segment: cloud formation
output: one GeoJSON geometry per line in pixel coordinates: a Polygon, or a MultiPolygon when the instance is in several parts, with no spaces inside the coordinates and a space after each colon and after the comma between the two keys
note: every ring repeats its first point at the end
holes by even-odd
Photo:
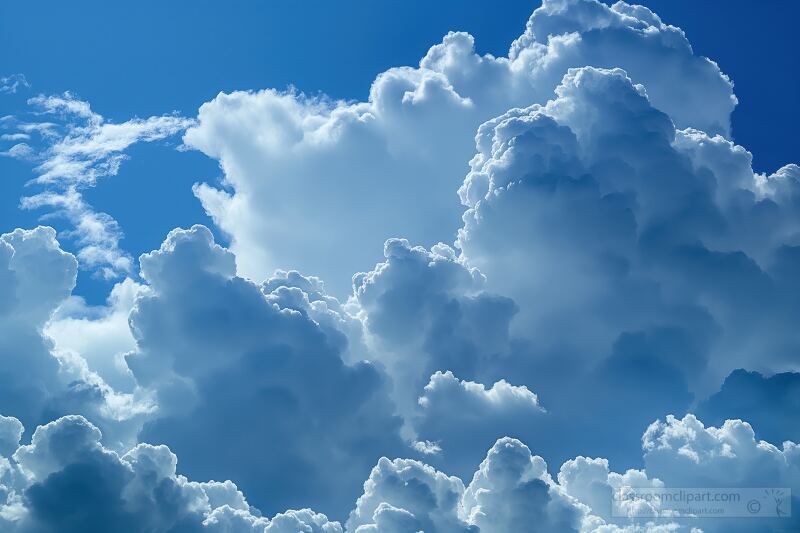
{"type": "Polygon", "coordinates": [[[303,292],[301,279],[294,275],[276,278],[261,286],[235,275],[234,255],[214,242],[208,228],[199,226],[171,232],[159,250],[141,256],[142,275],[151,289],[137,298],[129,321],[138,347],[126,359],[139,385],[157,392],[159,415],[144,427],[141,437],[147,441],[164,442],[180,455],[186,472],[197,478],[233,477],[263,509],[273,512],[314,501],[316,508],[335,516],[344,515],[369,469],[382,454],[399,454],[407,448],[399,436],[401,420],[395,416],[385,377],[380,368],[364,360],[349,364],[342,359],[348,338],[338,330],[315,323],[307,309],[310,301],[321,302],[323,295],[303,292]],[[219,455],[220,439],[225,439],[226,453],[219,455]]]}
{"type": "Polygon", "coordinates": [[[644,86],[634,84],[624,71],[587,68],[569,70],[550,103],[510,111],[482,125],[477,136],[478,153],[459,192],[468,209],[457,242],[463,262],[479,269],[486,278],[485,290],[513,296],[519,311],[511,323],[511,334],[529,340],[520,360],[527,368],[516,383],[528,385],[556,408],[576,393],[614,416],[633,399],[640,425],[664,412],[680,412],[690,407],[692,395],[711,394],[726,375],[738,367],[789,371],[799,340],[789,318],[797,316],[796,284],[786,275],[796,259],[798,211],[795,166],[790,164],[770,176],[753,173],[748,152],[727,140],[692,129],[676,130],[669,116],[652,106],[644,86]],[[549,388],[570,383],[580,384],[566,396],[549,388]]]}
{"type": "Polygon", "coordinates": [[[61,250],[55,238],[55,231],[49,228],[40,227],[31,231],[19,230],[0,236],[0,315],[0,381],[0,404],[9,409],[13,407],[15,416],[31,426],[44,421],[48,404],[62,392],[64,385],[61,375],[61,365],[52,353],[52,344],[41,335],[41,331],[56,306],[69,295],[75,283],[77,264],[74,257],[61,250]]]}
{"type": "MultiPolygon", "coordinates": [[[[92,531],[153,532],[282,533],[301,531],[334,533],[342,529],[337,523],[330,523],[324,516],[307,510],[286,512],[269,520],[248,504],[243,495],[232,482],[194,482],[176,473],[177,457],[165,446],[139,444],[122,456],[102,446],[100,431],[81,416],[66,416],[37,428],[29,444],[21,445],[10,455],[0,458],[0,497],[0,524],[8,532],[88,532],[92,531]]],[[[17,434],[15,446],[19,444],[21,425],[16,419],[0,418],[0,430],[9,424],[17,434]]]]}
{"type": "MultiPolygon", "coordinates": [[[[153,409],[146,394],[134,385],[119,390],[110,385],[93,368],[98,368],[104,376],[114,354],[105,352],[99,343],[80,353],[63,349],[47,335],[53,315],[68,298],[75,284],[78,265],[75,257],[61,249],[53,228],[39,227],[33,230],[18,230],[0,236],[0,352],[0,405],[30,428],[56,417],[74,412],[82,413],[107,433],[107,444],[116,449],[133,444],[142,418],[153,409]]],[[[82,325],[72,324],[84,334],[91,334],[82,325]]],[[[91,324],[95,329],[104,327],[100,321],[91,324]]],[[[69,332],[75,336],[82,335],[80,331],[69,332]]]]}
{"type": "MultiPolygon", "coordinates": [[[[122,455],[101,445],[101,432],[81,416],[66,416],[35,429],[28,445],[19,443],[24,429],[16,418],[0,417],[0,525],[8,532],[148,531],[238,533],[330,533],[471,532],[541,531],[615,533],[690,531],[715,531],[748,530],[747,520],[676,516],[656,522],[646,516],[639,518],[643,505],[657,511],[657,503],[629,502],[630,517],[610,515],[611,493],[622,488],[655,488],[706,485],[712,487],[735,481],[796,488],[799,478],[795,443],[785,443],[782,451],[765,442],[756,442],[749,424],[732,419],[719,428],[706,427],[691,415],[679,420],[671,416],[648,427],[642,439],[648,470],[630,470],[622,474],[611,471],[606,460],[578,457],[562,464],[556,481],[549,475],[545,461],[517,439],[503,438],[493,444],[468,484],[415,460],[381,458],[374,467],[344,527],[309,509],[283,511],[269,519],[251,505],[234,482],[195,482],[176,472],[179,459],[164,445],[139,444],[122,455]]],[[[795,526],[796,519],[756,519],[762,527],[795,526]]]]}
{"type": "Polygon", "coordinates": [[[710,532],[762,526],[680,517],[658,523],[635,517],[645,504],[633,501],[622,518],[610,511],[611,494],[622,487],[786,487],[798,491],[796,382],[800,288],[800,166],[789,164],[771,174],[754,173],[748,151],[731,141],[732,84],[712,61],[694,55],[685,35],[642,7],[583,0],[546,0],[504,58],[477,55],[470,35],[451,32],[413,68],[394,68],[377,77],[366,102],[337,102],[274,90],[222,94],[201,108],[196,123],[171,114],[111,124],[74,96],[32,98],[31,104],[61,123],[18,123],[6,155],[36,160],[39,192],[23,200],[23,207],[51,208],[71,220],[78,256],[63,252],[51,227],[0,235],[0,412],[0,448],[0,524],[12,531],[118,531],[337,532],[673,531],[699,526],[710,532]],[[158,249],[139,258],[142,284],[126,278],[115,286],[105,306],[91,307],[72,293],[79,264],[111,278],[135,273],[115,220],[86,204],[82,191],[115,174],[133,143],[163,140],[189,127],[184,142],[218,160],[226,176],[221,189],[199,183],[193,191],[233,245],[220,247],[206,226],[172,230],[158,249]],[[555,480],[546,465],[562,465],[555,480]],[[187,478],[236,481],[198,483],[187,478]]]}
{"type": "Polygon", "coordinates": [[[338,102],[275,90],[223,93],[201,107],[196,124],[186,132],[184,143],[219,161],[226,176],[221,188],[199,183],[194,191],[215,223],[230,236],[241,274],[262,280],[276,268],[292,268],[324,278],[338,297],[347,294],[350,275],[374,265],[380,245],[389,237],[403,237],[428,247],[438,242],[452,242],[462,210],[455,193],[472,152],[474,132],[481,123],[512,108],[548,101],[569,67],[623,67],[634,81],[647,87],[654,106],[670,115],[680,128],[692,127],[715,134],[730,134],[730,114],[736,102],[730,81],[711,60],[695,55],[681,29],[666,25],[648,9],[620,2],[611,7],[594,0],[548,0],[533,13],[524,34],[512,44],[507,58],[477,54],[473,37],[463,32],[449,33],[441,43],[432,47],[416,68],[402,67],[388,70],[374,79],[367,102],[338,102]]]}
{"type": "MultiPolygon", "coordinates": [[[[479,383],[458,380],[451,371],[432,375],[419,400],[419,409],[414,419],[413,425],[418,437],[423,442],[433,442],[444,456],[441,463],[443,468],[460,476],[468,476],[480,461],[487,448],[500,437],[509,435],[526,440],[533,438],[542,427],[541,421],[546,411],[539,403],[537,395],[524,386],[514,386],[502,379],[488,388],[479,383]]],[[[437,463],[436,457],[429,457],[428,461],[437,463]]]]}

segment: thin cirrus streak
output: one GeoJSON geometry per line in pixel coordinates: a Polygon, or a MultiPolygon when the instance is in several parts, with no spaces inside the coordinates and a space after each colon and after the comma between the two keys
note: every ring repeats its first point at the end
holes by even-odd
{"type": "Polygon", "coordinates": [[[97,186],[99,180],[116,175],[122,163],[127,157],[125,151],[136,143],[158,141],[176,135],[194,122],[174,114],[150,117],[146,119],[135,118],[119,124],[106,121],[103,116],[91,110],[90,105],[67,92],[59,96],[39,96],[28,99],[34,117],[48,117],[51,121],[26,122],[18,118],[12,122],[16,132],[7,134],[7,139],[24,141],[9,148],[3,154],[34,162],[36,176],[28,185],[41,191],[22,198],[20,204],[23,209],[49,211],[42,218],[64,217],[72,228],[62,233],[64,237],[74,240],[78,248],[77,255],[83,268],[96,272],[105,278],[112,279],[132,274],[133,262],[129,254],[119,246],[124,231],[110,214],[96,211],[84,198],[83,190],[97,186]]]}

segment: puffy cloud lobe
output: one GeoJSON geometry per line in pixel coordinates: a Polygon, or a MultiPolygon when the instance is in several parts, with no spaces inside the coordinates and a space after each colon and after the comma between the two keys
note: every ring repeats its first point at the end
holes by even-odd
{"type": "MultiPolygon", "coordinates": [[[[789,488],[794,492],[791,498],[791,518],[763,522],[758,527],[780,528],[797,527],[800,505],[797,493],[800,476],[800,454],[796,443],[786,440],[781,449],[765,441],[756,440],[754,431],[750,424],[741,420],[727,420],[719,427],[707,427],[693,415],[686,415],[681,419],[669,416],[650,425],[642,437],[642,442],[647,473],[660,479],[669,487],[760,487],[789,488]]],[[[710,531],[752,530],[752,525],[721,519],[708,525],[710,531]]]]}
{"type": "Polygon", "coordinates": [[[233,254],[213,242],[212,235],[204,226],[172,231],[160,249],[141,257],[142,274],[151,289],[137,298],[130,320],[138,348],[126,358],[139,384],[157,392],[159,415],[145,426],[140,436],[147,441],[164,442],[180,455],[186,472],[200,478],[232,477],[264,509],[273,512],[314,502],[316,508],[336,516],[345,516],[371,466],[383,453],[399,453],[407,448],[399,436],[400,420],[394,413],[385,378],[377,367],[364,361],[346,365],[342,358],[347,335],[312,320],[309,308],[312,301],[335,310],[337,305],[319,292],[319,284],[308,294],[312,280],[289,274],[274,278],[261,286],[235,275],[233,254]],[[225,453],[220,455],[220,439],[224,440],[225,453]]]}
{"type": "Polygon", "coordinates": [[[193,482],[176,473],[177,457],[165,446],[139,445],[121,456],[100,444],[101,432],[82,416],[66,416],[38,428],[33,434],[30,444],[20,446],[5,465],[16,473],[14,484],[6,494],[6,506],[0,506],[0,522],[6,532],[51,532],[125,531],[253,533],[300,531],[334,533],[342,530],[338,523],[328,521],[326,517],[308,510],[286,512],[270,520],[261,516],[259,511],[248,504],[243,495],[232,482],[193,482]],[[9,509],[9,501],[16,506],[9,509]]]}
{"type": "Polygon", "coordinates": [[[357,274],[353,279],[356,310],[365,324],[367,345],[371,348],[372,357],[385,364],[396,384],[395,395],[399,409],[406,415],[412,414],[425,385],[434,372],[450,370],[462,378],[485,382],[485,370],[490,361],[507,350],[509,321],[516,311],[516,306],[510,299],[485,293],[483,289],[485,278],[479,271],[464,264],[449,246],[438,244],[427,250],[420,246],[413,246],[405,239],[389,239],[384,246],[384,260],[371,271],[357,274]]]}
{"type": "Polygon", "coordinates": [[[469,522],[478,525],[481,532],[488,533],[525,530],[533,525],[540,531],[579,531],[585,509],[581,507],[555,484],[547,472],[547,466],[541,457],[533,456],[527,446],[515,439],[502,438],[492,447],[464,493],[462,505],[469,522]]]}
{"type": "Polygon", "coordinates": [[[29,481],[24,489],[27,514],[17,525],[20,531],[97,531],[112,524],[120,531],[167,530],[172,529],[190,531],[192,523],[200,525],[203,507],[208,505],[201,489],[175,476],[175,459],[167,449],[140,445],[122,458],[100,444],[100,431],[80,416],[68,416],[36,429],[30,445],[20,446],[13,458],[29,481]]]}
{"type": "Polygon", "coordinates": [[[286,512],[277,514],[270,522],[264,533],[293,533],[299,531],[306,533],[342,533],[342,526],[337,522],[330,522],[324,514],[316,513],[308,509],[296,511],[292,510],[286,512]]]}
{"type": "Polygon", "coordinates": [[[754,431],[750,424],[741,420],[728,420],[720,427],[706,427],[693,415],[689,414],[681,419],[671,416],[653,423],[647,430],[642,438],[645,463],[648,473],[676,487],[683,483],[705,480],[708,486],[720,486],[726,482],[738,486],[772,486],[769,484],[783,484],[787,486],[796,486],[798,479],[798,446],[790,441],[784,442],[782,450],[767,442],[756,440],[754,431]]]}
{"type": "Polygon", "coordinates": [[[131,279],[127,278],[112,288],[105,306],[88,306],[82,298],[74,296],[61,303],[54,315],[45,327],[45,334],[54,340],[56,352],[69,352],[75,357],[81,357],[86,360],[88,367],[95,372],[110,386],[119,391],[132,392],[136,389],[136,383],[124,360],[124,355],[135,348],[135,343],[128,324],[128,318],[137,293],[145,287],[131,279]]]}
{"type": "Polygon", "coordinates": [[[347,531],[390,533],[412,531],[461,532],[476,531],[459,518],[459,503],[464,491],[464,484],[459,478],[448,476],[427,465],[414,460],[398,459],[391,461],[385,457],[380,459],[364,485],[364,493],[359,497],[356,505],[347,522],[347,531]]]}
{"type": "MultiPolygon", "coordinates": [[[[629,517],[610,517],[611,492],[626,487],[707,487],[797,486],[799,475],[795,443],[786,442],[781,450],[765,442],[756,442],[749,424],[732,419],[719,428],[706,427],[690,414],[681,420],[672,417],[652,424],[642,439],[648,471],[630,470],[621,475],[611,471],[607,460],[578,457],[563,464],[555,482],[549,475],[545,461],[516,438],[500,438],[491,448],[468,485],[416,460],[380,458],[367,480],[346,525],[347,532],[443,532],[570,531],[615,533],[687,531],[701,525],[704,531],[753,530],[750,523],[708,518],[674,517],[671,522],[654,523],[638,517],[646,503],[631,501],[629,517]]],[[[251,506],[233,482],[194,482],[176,473],[177,457],[165,446],[139,444],[122,456],[102,446],[100,431],[81,416],[66,416],[36,429],[29,444],[19,446],[10,458],[0,457],[0,525],[9,532],[164,531],[201,531],[233,533],[342,533],[341,525],[309,509],[284,511],[269,519],[251,506]]],[[[17,435],[22,432],[20,422],[4,417],[1,425],[17,435]]],[[[759,526],[792,526],[795,522],[781,518],[774,523],[759,519],[759,526]]]]}
{"type": "Polygon", "coordinates": [[[76,268],[75,260],[72,255],[62,251],[55,237],[55,230],[47,227],[39,227],[33,230],[17,229],[0,237],[3,244],[4,274],[3,279],[8,285],[8,290],[4,292],[7,298],[15,301],[17,307],[9,318],[29,322],[41,327],[57,305],[69,295],[75,284],[76,268]]]}
{"type": "Polygon", "coordinates": [[[376,77],[367,102],[347,103],[270,90],[221,94],[200,108],[197,125],[186,131],[185,144],[219,160],[225,174],[223,189],[200,183],[194,191],[216,223],[231,235],[240,273],[261,280],[277,268],[294,268],[323,277],[338,295],[346,294],[349,275],[374,263],[376,247],[386,239],[398,235],[425,246],[452,240],[462,210],[453,194],[471,152],[474,131],[481,123],[513,107],[546,102],[568,68],[590,65],[625,68],[634,81],[647,87],[655,106],[669,114],[680,127],[694,127],[714,133],[729,134],[729,116],[735,104],[731,83],[713,62],[695,55],[681,30],[665,24],[649,10],[620,2],[610,8],[595,0],[548,0],[533,13],[525,33],[512,45],[508,58],[476,54],[473,37],[465,33],[451,33],[430,49],[417,68],[393,68],[376,77]],[[408,216],[408,206],[414,206],[414,216],[408,216]]]}
{"type": "Polygon", "coordinates": [[[7,457],[11,455],[15,451],[18,446],[24,430],[22,423],[17,419],[13,417],[8,417],[0,415],[0,455],[7,457]]]}
{"type": "Polygon", "coordinates": [[[365,343],[362,322],[355,316],[352,308],[348,304],[343,305],[335,298],[327,294],[322,280],[313,276],[306,277],[296,271],[279,271],[263,283],[261,289],[269,301],[276,303],[281,309],[292,309],[307,315],[323,329],[331,342],[336,343],[346,361],[351,363],[372,358],[365,343]]]}
{"type": "MultiPolygon", "coordinates": [[[[525,386],[514,386],[503,380],[486,387],[479,383],[458,380],[451,371],[434,373],[419,400],[419,411],[414,420],[414,427],[419,438],[435,443],[443,456],[441,463],[450,472],[465,477],[474,471],[488,448],[501,437],[510,435],[528,442],[536,442],[545,410],[539,403],[537,396],[525,386]]],[[[436,465],[438,457],[432,455],[426,459],[436,465]]]]}
{"type": "Polygon", "coordinates": [[[679,28],[663,23],[657,15],[645,7],[620,1],[609,7],[597,2],[557,0],[546,2],[534,12],[527,24],[525,33],[512,44],[509,57],[514,59],[543,52],[535,44],[547,42],[548,55],[545,69],[550,71],[552,87],[558,84],[560,76],[569,68],[589,65],[604,68],[620,67],[627,71],[635,82],[643,84],[647,89],[655,106],[670,115],[680,129],[691,126],[708,132],[726,134],[730,127],[730,115],[737,101],[732,91],[732,83],[709,58],[694,56],[690,43],[679,28]]]}
{"type": "Polygon", "coordinates": [[[485,280],[481,273],[465,265],[448,246],[438,245],[429,251],[402,240],[389,240],[385,248],[386,261],[372,271],[354,276],[357,309],[367,328],[367,342],[376,358],[385,363],[395,383],[395,398],[408,423],[408,436],[418,438],[418,450],[424,453],[438,450],[444,453],[426,459],[449,472],[465,475],[475,469],[485,448],[501,436],[512,434],[530,443],[548,457],[560,461],[580,453],[601,453],[630,465],[639,462],[637,442],[640,429],[665,412],[685,412],[692,398],[678,362],[697,369],[696,357],[701,358],[707,318],[701,313],[681,312],[681,323],[690,330],[664,328],[642,333],[622,335],[610,349],[610,357],[597,367],[580,373],[578,365],[562,365],[540,358],[530,340],[509,335],[509,324],[517,310],[514,301],[484,292],[485,280]],[[467,411],[454,407],[473,398],[460,386],[444,386],[458,382],[444,374],[430,382],[427,393],[422,389],[432,373],[449,369],[460,378],[481,383],[504,383],[503,376],[511,375],[537,392],[543,389],[553,412],[544,418],[537,409],[517,410],[509,403],[481,404],[492,409],[467,411]],[[413,403],[432,392],[428,407],[420,410],[413,403]],[[553,380],[548,364],[567,375],[553,380]],[[592,405],[605,414],[599,418],[585,406],[592,405]]]}
{"type": "MultiPolygon", "coordinates": [[[[61,249],[52,227],[39,227],[33,230],[19,230],[0,236],[0,364],[0,409],[13,414],[29,428],[69,412],[80,412],[107,431],[108,444],[116,449],[133,444],[142,417],[152,408],[147,399],[133,384],[127,390],[117,391],[92,370],[80,353],[63,349],[48,336],[52,318],[67,301],[75,284],[77,265],[75,257],[61,249]]],[[[112,354],[101,353],[93,362],[102,369],[103,358],[112,354]]]]}
{"type": "Polygon", "coordinates": [[[270,520],[253,514],[248,510],[224,505],[214,509],[203,522],[204,530],[215,533],[309,533],[342,533],[342,528],[339,523],[329,521],[326,516],[308,509],[298,510],[291,510],[278,514],[270,520]]]}
{"type": "MultiPolygon", "coordinates": [[[[570,70],[549,103],[511,111],[482,125],[476,138],[478,151],[459,194],[468,207],[458,241],[463,261],[486,274],[486,291],[513,295],[519,311],[511,325],[511,333],[529,341],[517,360],[523,363],[516,382],[531,387],[553,404],[553,418],[565,420],[555,410],[575,405],[577,416],[590,401],[628,431],[637,424],[627,424],[628,399],[636,396],[634,420],[641,424],[666,412],[686,412],[693,393],[708,394],[736,365],[765,367],[773,371],[790,368],[789,352],[799,341],[790,323],[797,315],[796,285],[788,274],[796,260],[796,196],[788,192],[769,192],[763,182],[794,183],[792,165],[769,177],[752,172],[749,153],[725,140],[694,130],[675,131],[669,117],[652,105],[643,86],[634,84],[624,71],[587,68],[570,70]],[[748,226],[776,237],[759,241],[748,226]],[[573,324],[580,324],[580,335],[571,334],[573,324]],[[575,365],[560,364],[566,358],[575,365]]],[[[504,370],[518,370],[514,358],[504,361],[504,370]]],[[[613,459],[632,461],[630,448],[613,459]]],[[[608,442],[599,453],[614,453],[608,442]]]]}
{"type": "Polygon", "coordinates": [[[42,421],[49,402],[63,390],[60,363],[51,353],[52,344],[42,336],[41,332],[50,315],[58,304],[69,295],[75,282],[77,265],[74,257],[61,250],[51,228],[40,227],[31,231],[19,230],[0,236],[0,379],[0,408],[13,413],[25,423],[34,424],[42,421]]]}
{"type": "MultiPolygon", "coordinates": [[[[600,458],[590,458],[579,456],[565,462],[561,467],[558,474],[558,483],[567,493],[589,507],[596,516],[622,527],[630,524],[630,519],[626,517],[612,516],[612,499],[615,492],[631,487],[640,488],[662,488],[664,483],[657,479],[649,479],[645,471],[631,469],[622,474],[610,471],[608,459],[600,458]]],[[[652,516],[660,510],[655,502],[630,500],[618,502],[619,511],[626,510],[630,517],[652,516]]]]}

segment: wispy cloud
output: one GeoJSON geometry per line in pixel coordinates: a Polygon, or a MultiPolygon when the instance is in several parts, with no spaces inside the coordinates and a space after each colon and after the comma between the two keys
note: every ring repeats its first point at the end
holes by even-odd
{"type": "Polygon", "coordinates": [[[24,209],[51,209],[43,218],[58,216],[66,218],[72,226],[65,236],[73,238],[80,247],[77,254],[82,266],[110,279],[131,272],[132,259],[119,245],[123,232],[114,218],[108,214],[97,211],[85,201],[82,191],[95,186],[101,178],[118,174],[121,163],[127,158],[125,151],[135,143],[161,140],[181,132],[194,122],[174,114],[150,117],[145,119],[135,118],[122,123],[112,123],[91,109],[90,104],[67,92],[58,96],[38,96],[27,100],[36,116],[45,120],[15,123],[16,132],[4,136],[5,140],[26,140],[34,136],[38,142],[19,143],[2,153],[8,156],[34,161],[36,177],[27,184],[41,189],[38,193],[22,198],[20,206],[24,209]]]}
{"type": "Polygon", "coordinates": [[[7,141],[17,141],[26,140],[30,139],[30,135],[25,133],[15,133],[11,134],[4,134],[0,135],[0,140],[7,141]]]}
{"type": "Polygon", "coordinates": [[[14,94],[20,89],[30,88],[30,85],[24,75],[19,73],[3,77],[0,77],[0,93],[9,93],[14,94]]]}

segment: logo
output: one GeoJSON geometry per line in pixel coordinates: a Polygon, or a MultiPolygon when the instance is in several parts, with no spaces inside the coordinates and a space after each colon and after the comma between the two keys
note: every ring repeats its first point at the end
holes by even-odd
{"type": "Polygon", "coordinates": [[[756,514],[760,512],[761,510],[761,504],[758,500],[754,499],[752,499],[747,503],[747,507],[748,511],[752,514],[756,514]]]}

